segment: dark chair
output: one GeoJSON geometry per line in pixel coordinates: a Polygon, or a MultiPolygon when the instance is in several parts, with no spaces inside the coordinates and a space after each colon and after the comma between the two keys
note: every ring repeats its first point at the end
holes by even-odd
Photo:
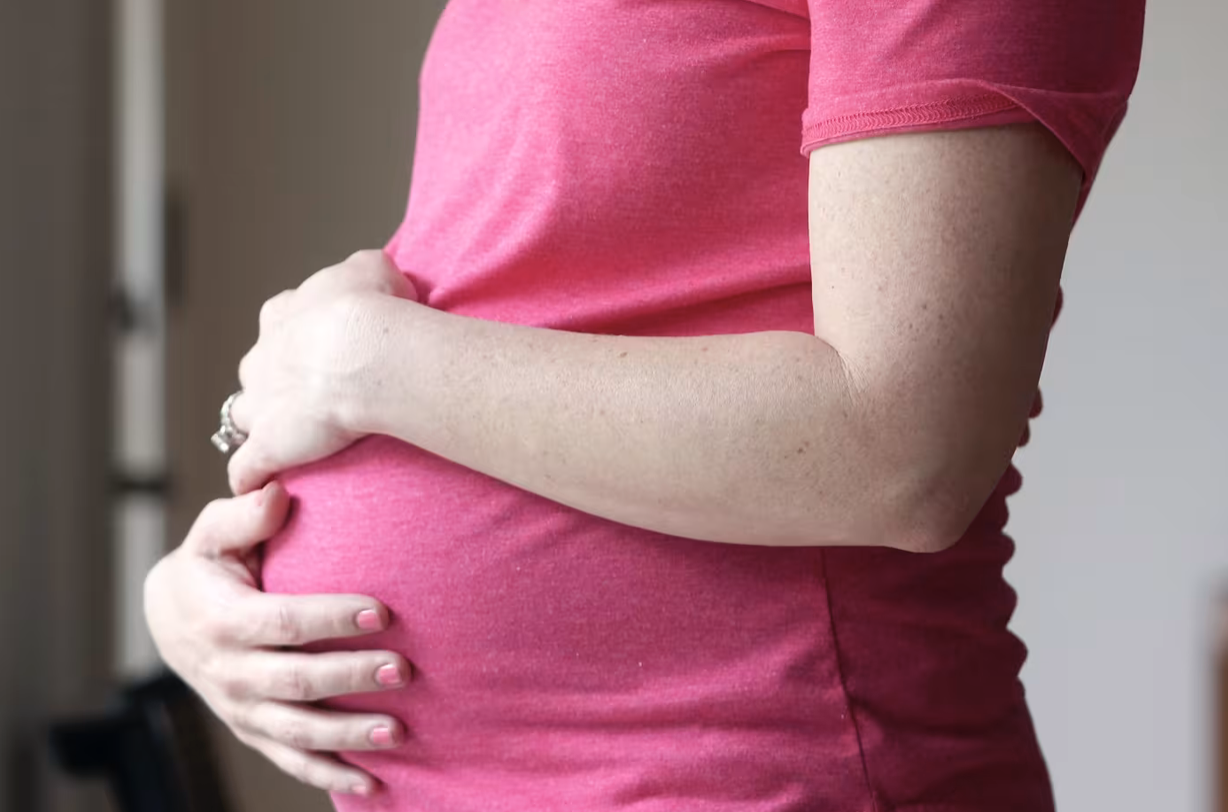
{"type": "Polygon", "coordinates": [[[106,779],[121,812],[230,812],[234,808],[228,803],[205,725],[204,707],[181,680],[169,673],[127,687],[118,694],[111,711],[94,718],[67,720],[52,725],[49,742],[56,762],[73,777],[106,779]]]}

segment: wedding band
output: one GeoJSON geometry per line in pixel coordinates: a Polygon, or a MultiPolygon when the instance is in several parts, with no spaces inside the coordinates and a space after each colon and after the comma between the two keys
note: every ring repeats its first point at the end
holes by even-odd
{"type": "Polygon", "coordinates": [[[220,428],[211,438],[212,444],[223,454],[228,454],[242,445],[248,438],[247,434],[238,429],[234,423],[231,414],[231,410],[235,402],[242,393],[241,389],[227,398],[220,410],[220,428]]]}

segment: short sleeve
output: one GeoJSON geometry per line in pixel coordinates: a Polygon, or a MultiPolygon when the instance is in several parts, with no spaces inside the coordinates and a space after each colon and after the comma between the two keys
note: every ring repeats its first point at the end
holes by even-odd
{"type": "Polygon", "coordinates": [[[1138,72],[1144,15],[1144,0],[907,0],[897,3],[877,3],[860,0],[810,0],[811,46],[808,104],[803,117],[803,154],[828,144],[890,133],[965,128],[1034,121],[1042,123],[1064,144],[1084,169],[1081,209],[1107,147],[1122,120],[1138,72]]]}

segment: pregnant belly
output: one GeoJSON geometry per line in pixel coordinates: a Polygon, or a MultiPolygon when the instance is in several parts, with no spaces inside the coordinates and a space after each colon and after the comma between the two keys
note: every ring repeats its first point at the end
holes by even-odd
{"type": "Polygon", "coordinates": [[[416,679],[403,690],[344,698],[336,707],[393,713],[406,724],[410,741],[394,751],[346,755],[388,785],[379,802],[338,798],[341,807],[423,810],[675,809],[736,810],[850,810],[846,801],[863,791],[856,740],[834,657],[820,558],[814,551],[700,543],[634,529],[574,511],[387,438],[370,438],[328,461],[297,471],[285,481],[296,502],[291,522],[267,547],[264,569],[266,590],[293,593],[340,592],[374,595],[392,609],[394,624],[379,637],[329,644],[333,648],[388,648],[402,652],[415,665],[416,679]]]}

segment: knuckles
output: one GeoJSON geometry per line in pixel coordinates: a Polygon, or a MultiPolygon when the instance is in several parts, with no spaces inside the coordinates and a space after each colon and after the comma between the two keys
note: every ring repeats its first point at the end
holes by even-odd
{"type": "Polygon", "coordinates": [[[306,642],[304,624],[290,606],[280,602],[276,607],[265,624],[265,635],[270,644],[278,645],[293,646],[301,645],[306,642]]]}
{"type": "Polygon", "coordinates": [[[257,747],[260,732],[254,722],[251,705],[244,703],[234,703],[218,714],[231,732],[250,746],[257,747]]]}
{"type": "Polygon", "coordinates": [[[377,666],[372,665],[363,659],[355,658],[349,665],[347,672],[347,683],[346,688],[347,692],[359,693],[372,690],[373,674],[377,666]]]}
{"type": "Polygon", "coordinates": [[[313,749],[314,739],[307,725],[297,720],[287,720],[278,724],[271,737],[297,750],[306,750],[313,749]]]}
{"type": "Polygon", "coordinates": [[[254,363],[253,356],[255,349],[247,351],[240,361],[237,370],[240,385],[245,387],[249,386],[252,379],[253,365],[254,363]]]}
{"type": "Polygon", "coordinates": [[[235,702],[242,702],[251,698],[254,692],[251,679],[231,668],[214,667],[209,677],[210,681],[229,699],[235,702]]]}
{"type": "Polygon", "coordinates": [[[312,701],[318,697],[316,682],[300,665],[293,665],[284,669],[278,678],[277,694],[296,701],[312,701]]]}
{"type": "Polygon", "coordinates": [[[263,302],[259,314],[259,325],[262,331],[267,329],[280,319],[287,304],[294,291],[290,290],[285,290],[263,302]]]}
{"type": "Polygon", "coordinates": [[[378,249],[361,249],[350,255],[346,262],[364,265],[373,265],[382,266],[385,260],[383,251],[378,249]]]}
{"type": "Polygon", "coordinates": [[[162,597],[167,565],[167,557],[163,557],[146,573],[143,583],[143,602],[146,618],[152,620],[160,614],[159,605],[162,597]]]}
{"type": "Polygon", "coordinates": [[[217,651],[235,642],[237,636],[234,631],[235,625],[230,618],[230,610],[223,601],[212,599],[205,599],[183,620],[188,638],[201,641],[212,650],[217,651]]]}

